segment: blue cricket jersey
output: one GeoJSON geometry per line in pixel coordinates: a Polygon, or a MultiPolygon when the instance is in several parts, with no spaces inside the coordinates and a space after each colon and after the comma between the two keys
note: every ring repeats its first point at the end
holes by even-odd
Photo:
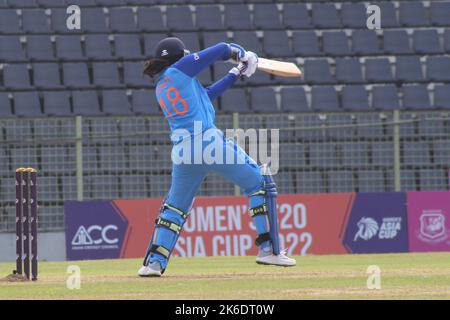
{"type": "Polygon", "coordinates": [[[201,132],[214,127],[215,114],[215,110],[212,104],[212,100],[219,96],[237,80],[237,76],[231,73],[229,73],[223,78],[206,88],[200,83],[196,77],[199,73],[217,60],[228,60],[232,51],[227,43],[220,43],[216,45],[196,53],[185,56],[162,72],[158,80],[155,91],[157,100],[168,122],[172,132],[171,139],[174,144],[178,143],[184,139],[194,135],[194,122],[201,122],[201,132]],[[177,135],[173,135],[174,130],[184,129],[186,133],[181,135],[177,131],[177,135]]]}

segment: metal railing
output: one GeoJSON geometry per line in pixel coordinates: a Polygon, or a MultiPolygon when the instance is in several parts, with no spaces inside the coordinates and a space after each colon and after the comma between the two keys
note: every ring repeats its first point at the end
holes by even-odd
{"type": "MultiPolygon", "coordinates": [[[[217,126],[221,129],[238,128],[256,128],[279,129],[280,145],[280,169],[275,178],[280,193],[363,192],[449,189],[450,149],[450,112],[439,111],[417,112],[390,112],[315,114],[294,113],[217,115],[217,126]]],[[[39,170],[38,183],[38,198],[40,210],[40,230],[64,230],[63,204],[67,200],[160,197],[165,195],[170,187],[171,173],[169,130],[165,120],[158,116],[148,117],[123,117],[1,118],[0,123],[0,232],[14,230],[14,170],[19,167],[34,167],[39,170]]],[[[198,195],[235,195],[240,193],[235,186],[216,175],[206,177],[198,195]]]]}

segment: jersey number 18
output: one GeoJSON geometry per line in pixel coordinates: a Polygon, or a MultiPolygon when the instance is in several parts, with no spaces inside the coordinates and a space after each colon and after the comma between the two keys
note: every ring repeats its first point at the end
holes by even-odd
{"type": "MultiPolygon", "coordinates": [[[[173,110],[176,114],[181,116],[185,114],[188,110],[188,105],[186,101],[182,98],[180,97],[178,89],[175,87],[169,87],[166,91],[166,96],[170,103],[173,110]],[[181,103],[183,107],[181,110],[176,107],[177,102],[181,103]]],[[[159,99],[159,103],[161,107],[165,110],[166,114],[173,120],[174,118],[172,113],[168,108],[161,95],[159,99]]]]}

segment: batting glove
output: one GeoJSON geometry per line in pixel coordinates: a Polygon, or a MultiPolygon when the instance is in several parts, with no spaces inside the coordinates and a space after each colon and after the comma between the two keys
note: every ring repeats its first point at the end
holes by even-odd
{"type": "Polygon", "coordinates": [[[229,44],[231,51],[230,60],[233,62],[238,63],[242,60],[241,59],[245,57],[246,50],[241,46],[237,44],[231,43],[229,44]]]}
{"type": "Polygon", "coordinates": [[[250,51],[246,51],[243,58],[241,58],[241,62],[242,60],[247,66],[246,70],[243,71],[242,74],[243,75],[247,77],[249,77],[253,75],[256,70],[258,63],[258,57],[255,53],[250,51]]]}
{"type": "Polygon", "coordinates": [[[235,74],[237,77],[241,77],[247,69],[247,63],[240,62],[237,66],[232,68],[229,72],[230,73],[235,74]]]}

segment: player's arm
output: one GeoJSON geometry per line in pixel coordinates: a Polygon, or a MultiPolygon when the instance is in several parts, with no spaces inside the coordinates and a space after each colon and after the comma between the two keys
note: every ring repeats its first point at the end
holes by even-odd
{"type": "Polygon", "coordinates": [[[215,62],[220,60],[225,61],[231,59],[238,61],[242,57],[244,57],[246,51],[240,46],[235,44],[229,44],[222,42],[195,53],[187,55],[182,58],[176,62],[173,66],[187,75],[191,77],[195,77],[202,71],[210,65],[215,62]]]}

